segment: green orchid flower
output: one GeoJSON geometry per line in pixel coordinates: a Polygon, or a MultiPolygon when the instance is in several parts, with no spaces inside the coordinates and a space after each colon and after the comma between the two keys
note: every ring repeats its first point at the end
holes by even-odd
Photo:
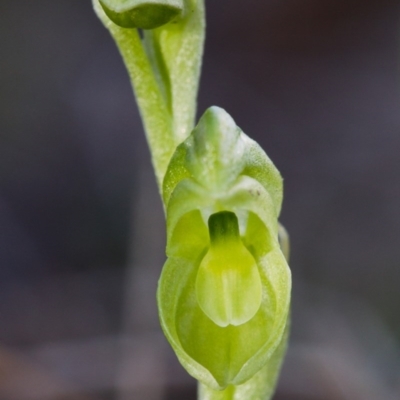
{"type": "Polygon", "coordinates": [[[167,337],[184,367],[197,379],[213,389],[220,390],[230,385],[240,385],[248,380],[267,364],[284,337],[289,313],[291,282],[290,272],[278,240],[278,220],[282,199],[282,180],[278,171],[258,144],[245,135],[225,111],[216,106],[207,110],[190,136],[177,149],[169,165],[163,184],[163,195],[167,217],[167,260],[159,282],[158,301],[161,323],[167,337]]]}

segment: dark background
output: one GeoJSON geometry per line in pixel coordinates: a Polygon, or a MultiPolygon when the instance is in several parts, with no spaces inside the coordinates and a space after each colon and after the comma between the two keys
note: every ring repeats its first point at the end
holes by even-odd
{"type": "MultiPolygon", "coordinates": [[[[142,128],[126,72],[113,42],[94,14],[89,0],[0,1],[0,400],[132,400],[195,400],[195,383],[180,367],[160,331],[154,297],[157,281],[164,259],[164,221],[142,128]]],[[[259,141],[285,177],[285,200],[281,220],[290,233],[292,246],[291,266],[294,278],[292,338],[275,400],[395,400],[400,398],[400,160],[399,45],[400,31],[400,2],[389,0],[207,0],[207,39],[199,102],[199,113],[212,104],[225,108],[248,135],[259,141]]]]}

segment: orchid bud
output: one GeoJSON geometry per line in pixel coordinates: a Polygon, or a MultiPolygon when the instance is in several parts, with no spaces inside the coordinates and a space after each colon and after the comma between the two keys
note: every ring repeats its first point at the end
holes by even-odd
{"type": "Polygon", "coordinates": [[[116,24],[122,27],[127,28],[154,29],[170,22],[180,15],[183,11],[184,5],[184,0],[100,0],[100,3],[104,11],[111,20],[116,24]]]}

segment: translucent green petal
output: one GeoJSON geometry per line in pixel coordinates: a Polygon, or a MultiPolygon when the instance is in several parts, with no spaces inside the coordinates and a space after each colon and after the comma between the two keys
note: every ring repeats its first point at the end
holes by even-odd
{"type": "Polygon", "coordinates": [[[237,326],[247,322],[254,317],[260,306],[262,291],[260,278],[255,260],[244,246],[240,245],[235,247],[225,248],[223,252],[217,252],[210,250],[201,262],[197,275],[196,284],[196,292],[197,300],[201,309],[213,322],[222,327],[230,325],[237,326]]]}
{"type": "Polygon", "coordinates": [[[261,281],[256,262],[254,258],[242,243],[239,234],[238,220],[235,214],[231,212],[221,212],[212,215],[209,219],[210,243],[210,248],[200,264],[196,280],[196,294],[198,303],[203,312],[217,325],[223,327],[230,325],[238,326],[248,322],[256,313],[260,307],[262,295],[261,281]]]}
{"type": "Polygon", "coordinates": [[[256,400],[266,400],[271,399],[274,393],[282,363],[287,347],[289,328],[289,324],[287,324],[284,334],[279,345],[270,358],[265,366],[251,378],[243,384],[237,385],[230,385],[224,390],[217,391],[203,384],[199,384],[199,400],[256,400]]]}
{"type": "Polygon", "coordinates": [[[214,106],[206,110],[192,134],[177,148],[169,164],[163,183],[163,195],[164,203],[168,204],[171,195],[176,186],[182,179],[190,177],[199,184],[204,187],[210,197],[222,194],[231,188],[233,184],[241,175],[253,178],[267,191],[271,199],[275,215],[279,216],[283,195],[283,185],[281,175],[272,162],[257,143],[244,134],[225,110],[214,106]]]}

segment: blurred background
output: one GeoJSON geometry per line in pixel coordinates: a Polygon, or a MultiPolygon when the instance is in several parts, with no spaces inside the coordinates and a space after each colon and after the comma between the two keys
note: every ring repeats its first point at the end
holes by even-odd
{"type": "MultiPolygon", "coordinates": [[[[155,299],[156,284],[164,259],[164,218],[138,113],[126,72],[113,41],[94,15],[90,0],[0,1],[0,400],[195,400],[195,382],[180,367],[159,328],[155,299]]],[[[208,0],[207,5],[207,39],[199,103],[200,114],[210,105],[225,107],[245,132],[261,144],[285,177],[285,199],[281,220],[291,235],[294,284],[291,344],[274,400],[395,400],[400,398],[400,101],[399,90],[400,2],[391,0],[208,0]]]]}

